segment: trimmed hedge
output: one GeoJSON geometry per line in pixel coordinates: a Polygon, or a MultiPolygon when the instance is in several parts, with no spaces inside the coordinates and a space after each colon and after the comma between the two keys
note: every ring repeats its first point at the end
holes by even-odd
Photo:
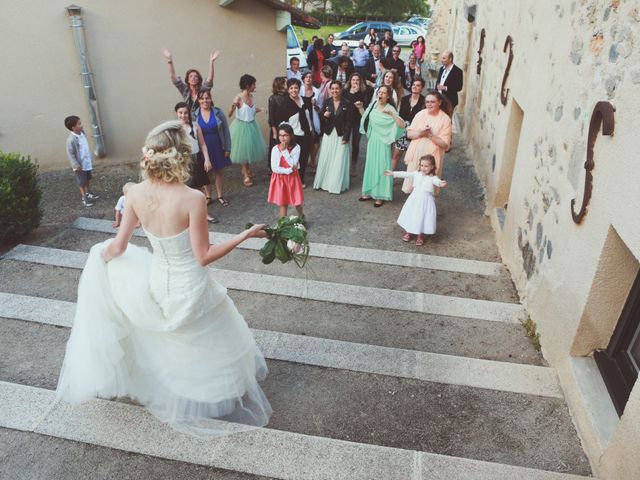
{"type": "Polygon", "coordinates": [[[7,153],[0,151],[0,244],[14,243],[39,226],[43,213],[40,205],[42,193],[37,180],[38,166],[29,156],[25,157],[18,153],[7,153]]]}

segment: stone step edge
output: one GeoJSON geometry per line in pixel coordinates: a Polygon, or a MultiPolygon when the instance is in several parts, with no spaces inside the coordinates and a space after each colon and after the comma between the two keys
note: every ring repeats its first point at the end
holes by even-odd
{"type": "MultiPolygon", "coordinates": [[[[413,253],[396,251],[372,249],[326,244],[311,242],[310,255],[314,257],[376,264],[439,270],[489,276],[497,276],[504,272],[504,268],[501,263],[413,253]]],[[[80,217],[73,222],[72,227],[77,229],[111,234],[115,234],[117,230],[111,226],[112,221],[80,217]]],[[[238,248],[252,250],[259,250],[267,240],[261,239],[249,239],[241,244],[238,248]]],[[[210,232],[210,243],[216,244],[231,238],[235,235],[219,232],[210,232]]],[[[140,237],[146,237],[144,230],[140,228],[134,231],[134,235],[140,237]]]]}
{"type": "MultiPolygon", "coordinates": [[[[252,329],[256,342],[265,356],[270,359],[323,367],[437,383],[547,397],[563,398],[554,370],[549,367],[512,363],[364,344],[264,330],[252,329]]],[[[75,313],[75,303],[38,297],[0,293],[0,317],[59,326],[68,328],[72,326],[75,313]]]]}
{"type": "Polygon", "coordinates": [[[155,457],[287,480],[312,478],[320,480],[370,480],[374,479],[395,480],[476,480],[480,479],[509,480],[524,478],[531,480],[583,480],[587,477],[431,453],[339,440],[265,428],[261,428],[206,440],[182,434],[161,423],[140,406],[105,400],[95,399],[79,405],[71,405],[57,400],[54,391],[0,381],[0,427],[30,432],[155,457]]]}
{"type": "MultiPolygon", "coordinates": [[[[526,317],[526,312],[523,306],[519,304],[465,298],[426,293],[404,291],[278,276],[247,272],[211,268],[215,272],[216,280],[228,288],[252,292],[285,296],[350,305],[398,310],[516,324],[522,322],[526,317]]],[[[76,269],[83,269],[88,253],[46,247],[19,244],[1,258],[76,269]]]]}

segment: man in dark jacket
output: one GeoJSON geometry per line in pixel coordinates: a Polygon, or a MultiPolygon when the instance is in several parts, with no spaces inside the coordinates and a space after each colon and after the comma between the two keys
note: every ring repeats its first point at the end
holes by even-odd
{"type": "Polygon", "coordinates": [[[381,80],[382,68],[380,64],[381,58],[381,48],[378,44],[372,47],[372,57],[365,64],[364,70],[365,80],[369,86],[374,88],[378,85],[381,80]]]}
{"type": "Polygon", "coordinates": [[[397,46],[397,42],[393,39],[393,32],[390,30],[385,30],[383,38],[378,42],[381,46],[383,40],[386,41],[386,42],[388,49],[386,57],[391,57],[392,55],[393,47],[397,46]]]}
{"type": "Polygon", "coordinates": [[[454,110],[458,103],[458,92],[462,89],[463,83],[463,71],[453,63],[454,58],[451,51],[444,51],[441,56],[442,66],[439,71],[436,86],[437,90],[441,92],[450,102],[454,110]]]}
{"type": "Polygon", "coordinates": [[[397,45],[392,48],[392,56],[388,59],[389,67],[396,70],[399,77],[402,85],[405,86],[405,65],[403,60],[399,58],[401,50],[401,48],[397,45]]]}
{"type": "Polygon", "coordinates": [[[334,44],[334,34],[329,34],[327,38],[327,43],[322,47],[322,52],[326,60],[336,56],[339,52],[339,48],[334,44]]]}

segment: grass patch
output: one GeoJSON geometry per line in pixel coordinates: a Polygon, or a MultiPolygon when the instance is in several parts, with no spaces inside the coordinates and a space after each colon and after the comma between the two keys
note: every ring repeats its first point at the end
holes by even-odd
{"type": "Polygon", "coordinates": [[[322,38],[326,41],[327,36],[331,33],[334,33],[344,31],[352,25],[324,25],[319,29],[311,29],[300,27],[293,26],[298,38],[301,43],[304,39],[311,41],[312,36],[315,35],[322,38]]]}
{"type": "Polygon", "coordinates": [[[529,317],[527,320],[523,321],[522,324],[525,330],[526,334],[536,351],[541,352],[540,335],[537,331],[537,327],[535,322],[529,317]]]}

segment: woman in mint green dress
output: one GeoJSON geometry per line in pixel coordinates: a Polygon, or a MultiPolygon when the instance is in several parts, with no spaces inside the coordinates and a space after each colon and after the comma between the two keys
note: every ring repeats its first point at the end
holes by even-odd
{"type": "Polygon", "coordinates": [[[369,107],[366,112],[360,107],[362,116],[360,129],[361,133],[366,133],[368,139],[365,168],[363,177],[362,194],[359,201],[375,200],[374,207],[381,207],[384,202],[392,200],[393,181],[392,177],[385,176],[385,171],[391,169],[391,145],[403,134],[405,122],[397,113],[392,97],[393,92],[390,87],[382,84],[377,93],[377,98],[369,107]]]}

